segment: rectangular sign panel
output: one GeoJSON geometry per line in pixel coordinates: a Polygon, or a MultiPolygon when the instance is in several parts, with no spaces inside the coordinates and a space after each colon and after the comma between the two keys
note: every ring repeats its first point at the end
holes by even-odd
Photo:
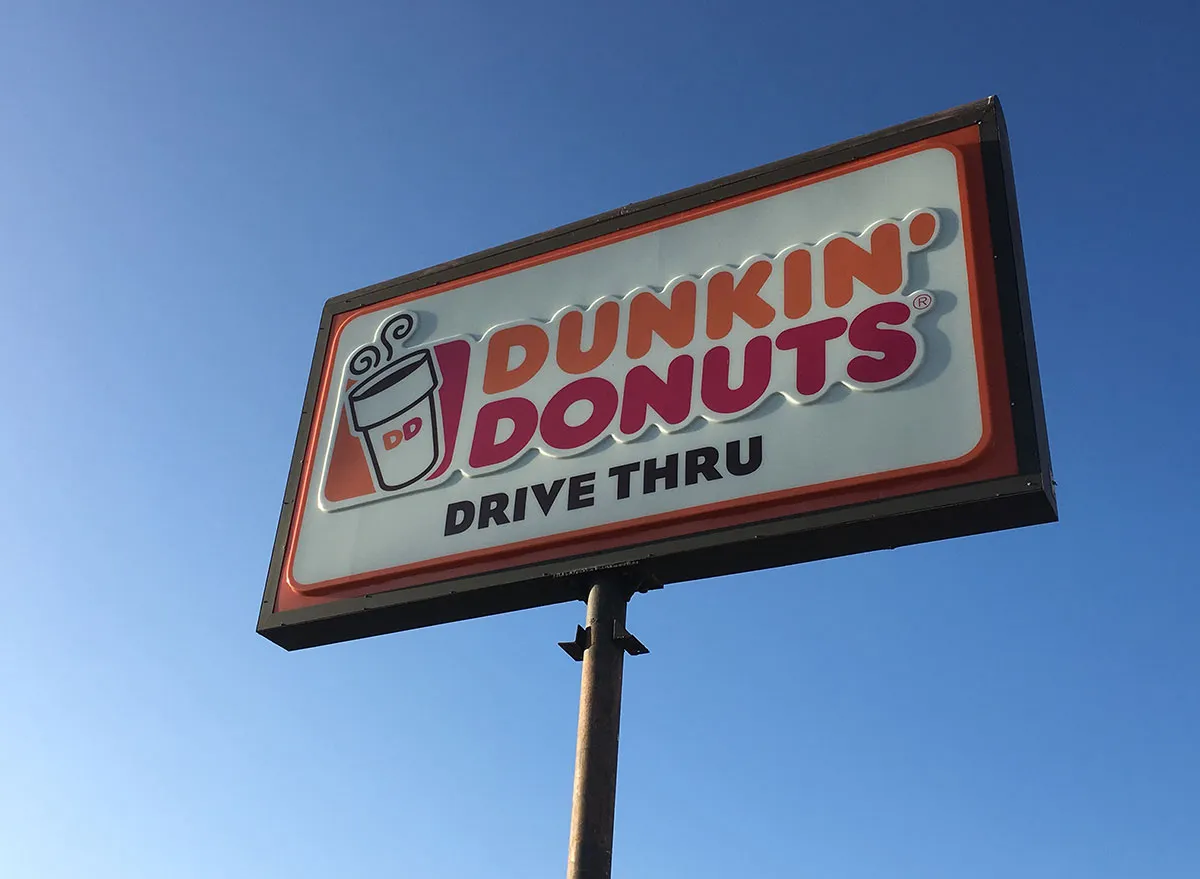
{"type": "Polygon", "coordinates": [[[325,309],[258,630],[286,648],[302,647],[577,598],[596,569],[625,566],[657,581],[681,580],[1047,521],[1056,518],[1007,146],[998,104],[993,99],[672,195],[331,300],[325,309]]]}

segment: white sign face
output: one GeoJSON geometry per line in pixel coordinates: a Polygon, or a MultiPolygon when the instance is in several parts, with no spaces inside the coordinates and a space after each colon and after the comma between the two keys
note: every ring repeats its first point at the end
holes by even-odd
{"type": "Polygon", "coordinates": [[[958,467],[986,444],[989,430],[980,364],[980,321],[970,257],[962,156],[950,146],[933,145],[816,179],[804,178],[410,296],[350,312],[334,327],[284,572],[288,587],[313,597],[384,575],[388,577],[581,540],[614,539],[663,522],[683,522],[775,498],[813,495],[876,480],[958,467]]]}

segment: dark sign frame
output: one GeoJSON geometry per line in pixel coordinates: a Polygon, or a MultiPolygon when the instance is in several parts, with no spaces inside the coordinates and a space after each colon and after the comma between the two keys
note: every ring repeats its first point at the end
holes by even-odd
{"type": "Polygon", "coordinates": [[[1057,514],[1007,134],[998,98],[991,98],[626,207],[328,300],[322,316],[257,627],[258,633],[291,650],[579,599],[587,594],[588,572],[619,567],[652,584],[684,581],[1054,521],[1057,514]],[[276,611],[276,601],[330,334],[336,315],[666,217],[975,125],[979,134],[1017,472],[1009,476],[676,537],[609,550],[331,601],[305,609],[276,611]]]}

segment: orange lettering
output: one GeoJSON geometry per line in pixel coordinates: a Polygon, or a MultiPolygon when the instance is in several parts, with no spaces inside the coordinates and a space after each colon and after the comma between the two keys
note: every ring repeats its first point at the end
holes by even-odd
{"type": "Polygon", "coordinates": [[[891,222],[877,227],[871,235],[870,250],[865,250],[849,238],[836,238],[828,242],[824,251],[825,283],[825,298],[827,305],[834,308],[845,306],[853,297],[853,280],[858,280],[880,295],[887,295],[898,291],[903,281],[903,255],[901,250],[899,227],[891,222]]]}
{"type": "Polygon", "coordinates": [[[545,331],[539,326],[531,324],[520,324],[499,330],[489,340],[483,383],[484,393],[491,395],[515,389],[526,383],[541,369],[549,354],[549,340],[545,331]],[[524,350],[523,360],[514,367],[510,367],[511,350],[518,346],[524,350]]]}
{"type": "Polygon", "coordinates": [[[746,271],[741,280],[735,284],[732,273],[727,271],[718,273],[710,279],[708,288],[707,333],[709,338],[715,340],[724,338],[732,329],[734,315],[739,317],[746,323],[757,330],[767,326],[775,317],[775,309],[758,295],[772,271],[772,263],[765,259],[752,264],[746,271]]]}
{"type": "Polygon", "coordinates": [[[582,350],[582,340],[584,317],[583,312],[572,310],[563,315],[559,323],[557,350],[557,362],[563,372],[575,375],[586,374],[601,365],[614,352],[619,328],[620,306],[615,302],[605,302],[596,310],[592,343],[587,351],[582,350]]]}
{"type": "Polygon", "coordinates": [[[671,290],[671,301],[669,306],[664,303],[652,292],[643,292],[634,297],[630,305],[627,356],[631,359],[639,359],[650,351],[653,335],[657,334],[671,347],[676,349],[684,347],[692,341],[695,332],[696,286],[692,281],[681,281],[671,290]]]}
{"type": "Polygon", "coordinates": [[[937,217],[929,212],[923,211],[912,218],[909,228],[909,236],[912,243],[918,247],[923,247],[927,245],[933,240],[937,227],[937,217]]]}
{"type": "Polygon", "coordinates": [[[811,253],[804,249],[798,249],[788,254],[785,258],[783,270],[784,274],[784,309],[786,317],[793,320],[801,318],[808,314],[812,305],[812,262],[811,253]]]}

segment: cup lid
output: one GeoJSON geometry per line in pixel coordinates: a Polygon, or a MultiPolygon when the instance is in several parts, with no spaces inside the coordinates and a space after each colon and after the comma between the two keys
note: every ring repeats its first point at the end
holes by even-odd
{"type": "Polygon", "coordinates": [[[430,352],[426,350],[419,350],[401,357],[353,387],[348,396],[352,418],[356,429],[363,431],[389,420],[406,411],[435,390],[438,383],[430,352]]]}

